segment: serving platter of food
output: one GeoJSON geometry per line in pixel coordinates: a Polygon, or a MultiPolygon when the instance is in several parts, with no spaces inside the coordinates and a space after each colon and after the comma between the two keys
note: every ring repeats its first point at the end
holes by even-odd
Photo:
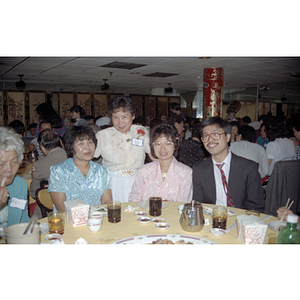
{"type": "Polygon", "coordinates": [[[215,244],[214,242],[198,237],[182,235],[166,234],[157,234],[153,235],[147,235],[131,237],[123,239],[117,241],[112,243],[113,244],[215,244]]]}

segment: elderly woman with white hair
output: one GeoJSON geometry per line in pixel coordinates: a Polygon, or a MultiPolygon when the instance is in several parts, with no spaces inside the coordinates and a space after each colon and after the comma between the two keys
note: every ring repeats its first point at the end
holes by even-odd
{"type": "Polygon", "coordinates": [[[27,194],[27,185],[25,179],[16,175],[23,158],[24,146],[23,142],[13,130],[3,126],[0,126],[0,198],[0,226],[3,228],[19,223],[24,223],[29,222],[27,194]]]}

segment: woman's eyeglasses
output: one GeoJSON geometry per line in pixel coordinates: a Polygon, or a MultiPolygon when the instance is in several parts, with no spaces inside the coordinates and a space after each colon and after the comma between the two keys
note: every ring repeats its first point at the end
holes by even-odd
{"type": "Polygon", "coordinates": [[[165,143],[158,142],[154,142],[153,145],[154,147],[159,149],[160,148],[163,146],[167,147],[165,148],[170,148],[172,147],[174,143],[169,141],[165,143]]]}
{"type": "Polygon", "coordinates": [[[209,139],[210,136],[213,140],[220,140],[222,134],[227,134],[223,132],[224,133],[212,132],[214,133],[204,134],[201,138],[201,139],[203,142],[207,142],[209,139]]]}

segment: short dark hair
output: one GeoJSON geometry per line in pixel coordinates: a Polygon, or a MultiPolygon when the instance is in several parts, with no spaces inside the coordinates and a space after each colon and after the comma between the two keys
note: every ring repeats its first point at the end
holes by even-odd
{"type": "Polygon", "coordinates": [[[211,117],[204,119],[201,124],[200,131],[200,133],[202,138],[203,132],[204,127],[213,125],[217,125],[219,127],[224,130],[225,134],[230,134],[231,136],[232,130],[231,122],[228,122],[223,119],[220,117],[211,117]]]}
{"type": "Polygon", "coordinates": [[[64,136],[64,146],[68,158],[72,158],[75,153],[74,148],[74,144],[77,139],[81,140],[85,140],[85,139],[89,140],[91,139],[94,143],[96,148],[97,144],[97,140],[95,134],[93,130],[90,126],[78,126],[70,125],[66,130],[66,132],[64,136]]]}
{"type": "Polygon", "coordinates": [[[239,129],[241,127],[240,123],[237,121],[231,121],[230,123],[232,128],[233,127],[235,126],[239,129]]]}
{"type": "Polygon", "coordinates": [[[255,129],[251,126],[247,125],[243,125],[238,129],[238,133],[242,135],[241,139],[247,141],[254,143],[255,143],[256,133],[255,129]]]}
{"type": "Polygon", "coordinates": [[[37,140],[40,146],[42,146],[46,149],[48,150],[56,148],[61,146],[60,142],[60,138],[57,132],[56,132],[51,129],[46,129],[42,131],[41,131],[39,135],[37,140]]]}
{"type": "Polygon", "coordinates": [[[171,116],[170,116],[167,122],[169,125],[173,125],[174,127],[175,123],[181,124],[183,122],[184,124],[184,118],[180,115],[173,115],[171,116]]]}
{"type": "Polygon", "coordinates": [[[174,155],[176,157],[178,153],[179,146],[179,142],[178,131],[174,126],[167,124],[164,123],[156,126],[150,130],[150,146],[151,154],[154,158],[158,158],[155,154],[153,143],[154,143],[156,139],[163,135],[168,139],[171,138],[175,148],[174,155]]]}
{"type": "Polygon", "coordinates": [[[175,109],[173,110],[177,111],[181,110],[180,105],[176,102],[172,102],[170,105],[170,109],[175,109]]]}
{"type": "Polygon", "coordinates": [[[192,138],[194,137],[199,139],[201,142],[201,136],[200,132],[201,124],[200,122],[196,124],[192,127],[192,138]]]}
{"type": "Polygon", "coordinates": [[[122,110],[124,111],[128,109],[133,117],[135,114],[135,106],[133,101],[132,98],[128,97],[121,96],[119,97],[114,97],[110,102],[108,108],[108,116],[111,117],[113,112],[114,113],[117,110],[122,110]]]}
{"type": "Polygon", "coordinates": [[[15,120],[11,122],[7,125],[12,128],[13,128],[16,133],[19,134],[23,134],[25,130],[25,127],[23,122],[19,120],[15,120]]]}
{"type": "Polygon", "coordinates": [[[33,129],[31,128],[36,128],[37,127],[37,123],[31,123],[28,128],[28,130],[33,129]]]}
{"type": "Polygon", "coordinates": [[[248,124],[251,123],[251,118],[248,116],[244,116],[242,119],[243,122],[248,124]]]}
{"type": "Polygon", "coordinates": [[[282,120],[276,119],[269,121],[268,127],[266,127],[266,131],[268,136],[271,141],[273,141],[277,138],[282,138],[287,137],[289,133],[288,128],[285,123],[282,120]]]}
{"type": "Polygon", "coordinates": [[[292,124],[292,128],[295,128],[296,131],[300,131],[300,119],[297,119],[293,121],[292,124]]]}
{"type": "Polygon", "coordinates": [[[92,120],[95,122],[95,117],[91,115],[86,116],[85,118],[87,121],[92,120]]]}
{"type": "Polygon", "coordinates": [[[78,105],[75,105],[70,108],[70,112],[75,112],[80,114],[80,118],[85,118],[86,115],[84,110],[82,106],[78,105]]]}
{"type": "MultiPolygon", "coordinates": [[[[203,120],[200,127],[200,132],[201,138],[203,135],[203,131],[204,127],[208,126],[215,125],[219,127],[224,130],[225,135],[230,134],[231,136],[232,130],[231,122],[226,121],[220,117],[210,117],[203,120]]],[[[228,146],[230,146],[230,141],[229,139],[228,146]]]]}

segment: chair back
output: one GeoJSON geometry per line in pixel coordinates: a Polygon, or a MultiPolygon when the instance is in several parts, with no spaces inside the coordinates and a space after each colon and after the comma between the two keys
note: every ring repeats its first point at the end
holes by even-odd
{"type": "Polygon", "coordinates": [[[277,216],[277,212],[276,212],[278,208],[286,205],[288,198],[290,198],[290,202],[294,200],[294,202],[290,209],[295,213],[300,212],[300,160],[289,160],[285,161],[279,161],[275,163],[274,168],[271,175],[265,190],[266,197],[265,202],[265,213],[272,215],[277,216]]]}
{"type": "Polygon", "coordinates": [[[49,193],[47,192],[47,188],[41,188],[37,190],[36,191],[36,201],[41,210],[42,215],[43,219],[45,217],[47,217],[47,212],[49,212],[53,211],[54,208],[52,200],[49,193]]]}

